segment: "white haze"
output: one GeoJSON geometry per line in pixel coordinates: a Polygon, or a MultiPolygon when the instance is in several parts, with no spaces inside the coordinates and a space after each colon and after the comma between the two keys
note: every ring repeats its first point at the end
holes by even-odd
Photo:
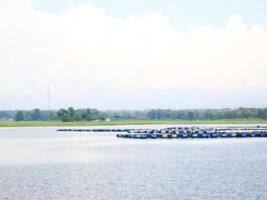
{"type": "Polygon", "coordinates": [[[96,107],[104,109],[133,109],[159,107],[183,108],[210,107],[265,106],[267,99],[267,31],[260,26],[246,27],[239,15],[233,15],[222,29],[201,25],[193,27],[187,32],[171,28],[168,18],[160,14],[149,14],[142,16],[133,14],[126,19],[115,18],[107,16],[104,9],[94,7],[89,4],[74,7],[70,7],[60,14],[50,14],[32,9],[30,1],[7,1],[0,0],[0,109],[47,107],[47,84],[51,89],[51,103],[53,108],[68,106],[83,107],[96,107]]]}

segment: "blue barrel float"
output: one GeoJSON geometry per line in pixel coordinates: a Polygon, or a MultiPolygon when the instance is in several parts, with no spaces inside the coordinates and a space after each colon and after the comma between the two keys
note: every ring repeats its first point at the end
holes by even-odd
{"type": "Polygon", "coordinates": [[[241,132],[241,137],[243,138],[247,137],[247,133],[243,132],[242,134],[241,132]]]}
{"type": "Polygon", "coordinates": [[[231,137],[237,137],[237,134],[235,133],[231,133],[231,137]]]}
{"type": "Polygon", "coordinates": [[[159,137],[155,134],[152,134],[151,137],[151,139],[157,139],[159,137]]]}
{"type": "Polygon", "coordinates": [[[228,136],[229,135],[225,132],[224,131],[221,135],[222,138],[227,138],[228,136]]]}
{"type": "Polygon", "coordinates": [[[250,137],[256,137],[256,133],[252,132],[251,134],[250,132],[250,137]]]}
{"type": "Polygon", "coordinates": [[[185,139],[188,138],[188,134],[187,133],[183,133],[181,136],[181,138],[185,139]]]}

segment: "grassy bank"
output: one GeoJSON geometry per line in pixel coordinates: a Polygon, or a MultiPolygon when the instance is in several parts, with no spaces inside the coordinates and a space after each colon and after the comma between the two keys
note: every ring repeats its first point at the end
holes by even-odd
{"type": "Polygon", "coordinates": [[[71,122],[49,121],[50,122],[42,121],[36,121],[14,122],[9,122],[4,121],[0,122],[0,127],[58,127],[79,126],[102,126],[123,125],[151,125],[156,124],[161,125],[168,124],[172,125],[179,124],[189,124],[187,125],[194,124],[267,124],[267,120],[259,119],[225,119],[221,120],[134,120],[112,121],[108,121],[110,122],[102,121],[92,121],[88,122],[84,121],[76,122],[71,122]]]}

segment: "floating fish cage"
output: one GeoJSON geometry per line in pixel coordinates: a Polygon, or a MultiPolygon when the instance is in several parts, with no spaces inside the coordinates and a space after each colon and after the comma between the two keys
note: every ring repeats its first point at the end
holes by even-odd
{"type": "Polygon", "coordinates": [[[260,137],[262,138],[267,137],[267,126],[237,126],[215,127],[199,127],[194,126],[190,127],[170,127],[159,129],[102,129],[98,128],[92,129],[82,129],[80,128],[76,129],[70,128],[59,129],[56,131],[65,132],[99,132],[106,133],[117,132],[116,136],[119,138],[147,139],[159,139],[157,138],[166,139],[178,139],[176,138],[185,139],[190,138],[194,139],[199,138],[207,139],[218,138],[251,138],[260,137]]]}
{"type": "Polygon", "coordinates": [[[267,127],[263,127],[259,126],[255,127],[247,127],[241,126],[243,127],[226,127],[222,128],[210,127],[203,128],[195,127],[180,127],[174,128],[176,127],[162,129],[160,130],[139,130],[139,129],[122,134],[117,134],[117,137],[126,138],[135,138],[150,139],[148,138],[155,139],[159,138],[166,139],[178,139],[176,138],[185,139],[190,138],[194,139],[199,138],[205,139],[220,138],[246,138],[263,137],[267,137],[267,127]],[[146,137],[143,136],[146,135],[146,137]]]}
{"type": "Polygon", "coordinates": [[[186,134],[132,134],[128,133],[122,134],[117,134],[116,136],[120,138],[126,138],[145,139],[159,139],[157,138],[166,139],[178,139],[178,138],[182,139],[186,139],[190,138],[194,139],[199,138],[205,139],[220,138],[245,138],[252,137],[250,138],[259,137],[267,137],[267,132],[265,132],[263,133],[257,134],[253,133],[249,133],[243,134],[245,133],[239,134],[224,134],[226,133],[220,134],[221,133],[213,134],[206,133],[204,134],[190,134],[192,135],[186,134]]]}

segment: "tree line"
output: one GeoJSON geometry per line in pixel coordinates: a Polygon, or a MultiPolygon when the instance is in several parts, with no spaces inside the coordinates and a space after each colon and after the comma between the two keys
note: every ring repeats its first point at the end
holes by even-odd
{"type": "Polygon", "coordinates": [[[90,108],[84,109],[75,109],[72,107],[67,108],[63,108],[58,110],[53,110],[49,111],[45,110],[41,110],[37,108],[32,110],[0,111],[0,120],[5,121],[5,120],[22,121],[61,121],[65,122],[76,121],[82,121],[105,120],[122,120],[139,119],[162,120],[167,119],[198,120],[202,120],[206,119],[210,120],[223,119],[255,118],[263,119],[267,119],[267,108],[246,108],[242,107],[234,109],[227,108],[223,109],[186,109],[182,110],[162,109],[157,109],[133,111],[121,110],[123,111],[102,111],[95,109],[90,108]]]}

